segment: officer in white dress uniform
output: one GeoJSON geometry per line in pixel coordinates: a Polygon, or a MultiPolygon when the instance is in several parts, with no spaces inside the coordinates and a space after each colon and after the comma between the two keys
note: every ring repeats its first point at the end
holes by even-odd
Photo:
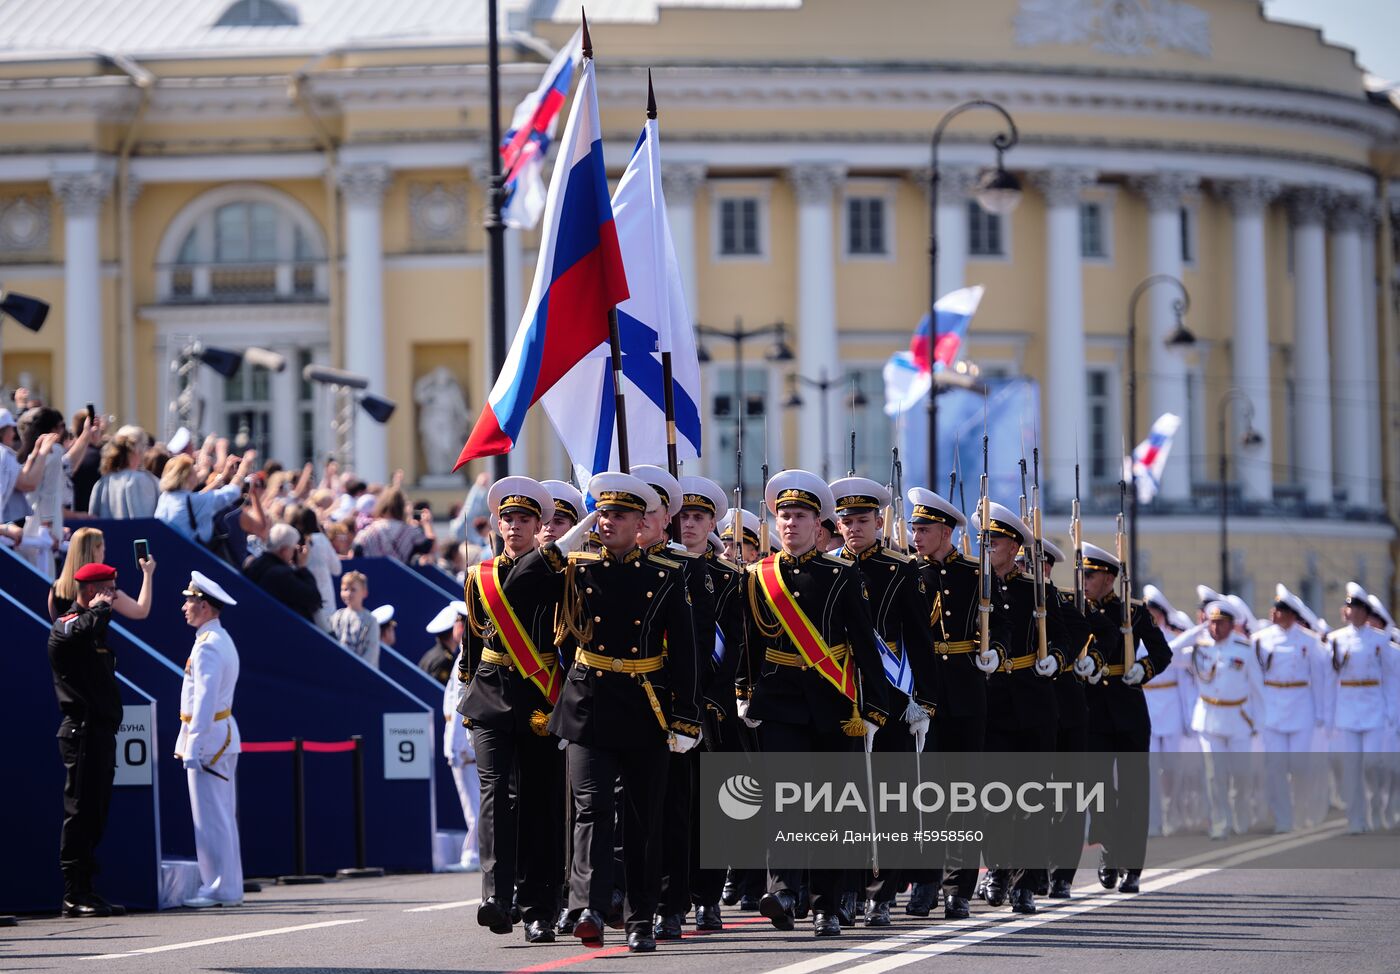
{"type": "MultiPolygon", "coordinates": [[[[1382,810],[1382,826],[1387,829],[1393,829],[1400,825],[1400,719],[1389,723],[1383,746],[1383,773],[1385,780],[1383,790],[1387,797],[1382,810]]],[[[1373,594],[1368,594],[1368,601],[1371,611],[1369,625],[1385,633],[1394,652],[1400,655],[1400,632],[1386,606],[1373,594]]],[[[1395,714],[1400,715],[1400,706],[1396,706],[1395,714]]],[[[1390,692],[1400,692],[1400,686],[1390,692]]]]}
{"type": "Polygon", "coordinates": [[[1346,584],[1347,597],[1341,612],[1347,624],[1325,636],[1333,668],[1331,725],[1337,732],[1333,739],[1333,749],[1343,753],[1342,797],[1347,809],[1349,833],[1369,832],[1373,826],[1370,804],[1374,800],[1379,807],[1378,779],[1387,728],[1395,724],[1400,710],[1400,663],[1384,632],[1369,625],[1371,610],[1366,592],[1354,581],[1346,584]]]}
{"type": "Polygon", "coordinates": [[[1241,807],[1230,808],[1230,794],[1233,779],[1237,800],[1241,805],[1249,799],[1246,775],[1252,736],[1257,732],[1263,683],[1253,645],[1235,630],[1236,618],[1229,603],[1219,599],[1206,607],[1204,628],[1189,630],[1175,641],[1172,647],[1192,645],[1193,664],[1198,690],[1190,727],[1199,734],[1206,761],[1207,791],[1210,809],[1210,833],[1213,838],[1224,838],[1231,829],[1239,833],[1247,829],[1248,817],[1241,807]]]}
{"type": "Polygon", "coordinates": [[[223,588],[200,572],[194,571],[184,593],[183,615],[187,623],[196,628],[195,642],[185,666],[180,709],[181,726],[174,750],[186,767],[201,884],[195,897],[182,901],[187,908],[241,905],[243,898],[243,874],[236,813],[236,771],[242,741],[232,710],[240,663],[236,647],[219,619],[222,611],[237,604],[223,588]]]}
{"type": "Polygon", "coordinates": [[[1326,722],[1329,667],[1318,634],[1304,627],[1302,620],[1307,613],[1301,601],[1281,583],[1276,586],[1275,602],[1270,614],[1271,624],[1257,632],[1252,639],[1262,675],[1263,697],[1263,725],[1261,733],[1266,754],[1267,796],[1277,832],[1292,831],[1296,809],[1320,783],[1306,777],[1306,759],[1291,756],[1310,753],[1315,730],[1326,722]]]}
{"type": "Polygon", "coordinates": [[[466,690],[457,672],[467,615],[466,602],[455,600],[442,609],[426,627],[428,633],[435,635],[451,631],[453,644],[459,655],[450,668],[450,676],[444,687],[442,711],[445,721],[443,736],[443,752],[450,767],[467,827],[458,862],[446,867],[449,872],[474,872],[480,868],[480,864],[476,833],[480,806],[480,786],[472,737],[457,712],[457,707],[466,690]]]}
{"type": "MultiPolygon", "coordinates": [[[[1170,667],[1143,686],[1150,722],[1149,752],[1155,755],[1176,753],[1182,750],[1183,738],[1189,734],[1189,724],[1196,697],[1195,679],[1190,654],[1183,649],[1174,649],[1170,667]]],[[[1149,808],[1149,834],[1154,836],[1175,831],[1186,825],[1182,798],[1184,782],[1179,760],[1154,758],[1151,779],[1153,791],[1149,808]]],[[[1181,633],[1170,622],[1177,611],[1156,586],[1150,584],[1143,587],[1144,602],[1154,622],[1169,644],[1181,633]]],[[[1197,750],[1193,740],[1191,750],[1197,750]]]]}

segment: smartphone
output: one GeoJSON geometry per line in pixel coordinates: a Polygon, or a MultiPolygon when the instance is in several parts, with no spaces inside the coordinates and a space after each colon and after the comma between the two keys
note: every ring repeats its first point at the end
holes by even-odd
{"type": "Polygon", "coordinates": [[[147,539],[136,539],[133,544],[135,556],[138,564],[149,557],[149,545],[147,539]]]}

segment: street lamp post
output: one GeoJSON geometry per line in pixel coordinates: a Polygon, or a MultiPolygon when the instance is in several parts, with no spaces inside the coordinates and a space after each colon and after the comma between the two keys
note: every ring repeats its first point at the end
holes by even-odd
{"type": "MultiPolygon", "coordinates": [[[[1182,348],[1194,345],[1196,338],[1184,325],[1184,317],[1190,307],[1190,296],[1184,284],[1177,278],[1168,274],[1156,274],[1145,278],[1136,286],[1129,299],[1127,338],[1128,448],[1134,449],[1138,441],[1136,350],[1137,323],[1136,316],[1138,301],[1147,290],[1158,284],[1170,284],[1180,291],[1180,297],[1172,302],[1176,321],[1176,329],[1165,341],[1166,348],[1182,348]]],[[[1130,571],[1132,579],[1139,584],[1138,533],[1139,505],[1137,489],[1137,476],[1129,455],[1128,460],[1131,485],[1129,524],[1130,571]]]]}
{"type": "MultiPolygon", "coordinates": [[[[938,334],[936,306],[939,297],[937,267],[939,247],[937,222],[939,177],[938,152],[943,133],[953,119],[964,112],[978,108],[990,109],[1000,114],[1009,131],[995,134],[991,143],[996,152],[996,168],[985,173],[979,181],[975,194],[978,204],[988,213],[1004,215],[1013,211],[1019,203],[1022,191],[1019,180],[1003,167],[1003,153],[1017,144],[1019,135],[1012,117],[999,103],[985,99],[973,99],[955,106],[945,113],[933,131],[930,148],[929,204],[930,210],[929,275],[930,286],[928,320],[931,357],[936,346],[938,334]]],[[[928,408],[928,484],[931,488],[937,485],[937,377],[931,375],[928,408]]]]}
{"type": "Polygon", "coordinates": [[[1237,388],[1230,388],[1221,398],[1218,409],[1220,451],[1218,465],[1218,484],[1220,511],[1220,593],[1227,594],[1231,591],[1228,546],[1228,498],[1227,467],[1229,439],[1227,422],[1231,405],[1243,404],[1245,411],[1245,422],[1246,430],[1241,440],[1243,447],[1256,447],[1264,443],[1264,437],[1254,426],[1254,404],[1245,392],[1237,388]]]}
{"type": "MultiPolygon", "coordinates": [[[[743,383],[743,345],[745,341],[765,335],[773,335],[773,344],[765,354],[766,360],[780,362],[791,361],[794,356],[786,341],[786,325],[780,321],[746,330],[741,318],[736,318],[734,329],[723,329],[697,323],[694,328],[698,338],[708,337],[727,340],[733,343],[734,395],[736,430],[736,485],[742,493],[743,479],[742,455],[743,447],[743,418],[744,406],[743,383]]],[[[710,362],[711,357],[702,342],[697,348],[697,358],[702,363],[710,362]]],[[[736,503],[735,507],[741,507],[743,503],[736,503]]]]}
{"type": "MultiPolygon", "coordinates": [[[[825,369],[821,369],[817,379],[794,372],[788,374],[789,393],[784,403],[784,408],[800,408],[805,404],[799,393],[799,387],[804,385],[818,390],[821,396],[821,408],[820,417],[822,444],[830,444],[829,390],[844,384],[850,378],[853,384],[851,396],[849,403],[852,409],[866,405],[867,400],[860,388],[858,379],[856,375],[829,378],[825,369]]],[[[823,451],[821,476],[825,481],[831,482],[829,448],[823,451]]]]}

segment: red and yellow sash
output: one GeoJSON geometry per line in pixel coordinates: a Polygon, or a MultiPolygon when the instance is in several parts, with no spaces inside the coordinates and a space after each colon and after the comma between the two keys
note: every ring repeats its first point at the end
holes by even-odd
{"type": "Polygon", "coordinates": [[[854,703],[858,699],[854,669],[850,662],[854,653],[848,653],[843,663],[835,660],[820,633],[797,603],[782,577],[777,554],[761,559],[756,570],[762,591],[768,604],[772,607],[784,630],[798,649],[807,665],[815,669],[846,698],[854,703]]]}
{"type": "Polygon", "coordinates": [[[506,597],[497,574],[496,558],[479,564],[477,572],[478,588],[484,605],[517,671],[536,686],[552,705],[557,703],[560,692],[560,675],[557,667],[548,665],[543,659],[506,597]]]}

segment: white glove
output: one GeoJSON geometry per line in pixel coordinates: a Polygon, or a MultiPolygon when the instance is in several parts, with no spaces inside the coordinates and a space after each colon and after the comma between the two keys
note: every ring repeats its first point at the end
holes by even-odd
{"type": "Polygon", "coordinates": [[[1058,662],[1054,656],[1048,655],[1046,657],[1037,661],[1034,665],[1035,672],[1043,677],[1053,677],[1058,670],[1058,662]]]}
{"type": "Polygon", "coordinates": [[[1101,680],[1103,676],[1104,670],[1096,670],[1093,675],[1088,678],[1088,682],[1092,685],[1097,685],[1101,680]]]}
{"type": "Polygon", "coordinates": [[[1144,667],[1138,662],[1134,662],[1125,673],[1123,677],[1123,681],[1126,685],[1135,686],[1141,683],[1144,679],[1146,675],[1144,667]]]}
{"type": "Polygon", "coordinates": [[[197,771],[201,769],[200,761],[195,757],[191,756],[183,759],[183,767],[187,770],[193,770],[197,771]]]}
{"type": "Polygon", "coordinates": [[[927,713],[921,711],[918,718],[909,722],[909,733],[917,738],[922,733],[926,733],[929,725],[929,719],[927,713]]]}
{"type": "Polygon", "coordinates": [[[566,555],[580,547],[584,542],[597,520],[597,512],[595,511],[585,516],[569,531],[554,543],[560,552],[566,555]]]}
{"type": "Polygon", "coordinates": [[[1095,661],[1087,655],[1076,660],[1073,668],[1075,673],[1082,678],[1088,679],[1094,676],[1096,671],[1095,661]]]}
{"type": "Polygon", "coordinates": [[[747,727],[751,729],[756,729],[761,725],[762,721],[757,719],[752,719],[747,717],[743,717],[742,720],[747,727]]]}
{"type": "Polygon", "coordinates": [[[872,749],[874,739],[880,728],[878,724],[868,720],[863,721],[866,730],[865,737],[865,748],[868,752],[872,749]]]}
{"type": "Polygon", "coordinates": [[[736,702],[736,713],[742,718],[747,718],[750,702],[748,698],[739,697],[736,702]]]}
{"type": "Polygon", "coordinates": [[[925,749],[925,744],[927,735],[928,723],[926,722],[920,724],[911,726],[911,731],[914,735],[916,752],[922,753],[925,749]]]}
{"type": "Polygon", "coordinates": [[[562,751],[566,749],[569,745],[569,741],[561,738],[558,743],[558,749],[562,751]]]}
{"type": "Polygon", "coordinates": [[[978,669],[985,674],[989,674],[993,672],[997,669],[999,661],[998,655],[995,650],[989,648],[985,654],[980,653],[976,655],[975,664],[978,669]]]}
{"type": "Polygon", "coordinates": [[[671,752],[679,755],[684,754],[694,747],[698,742],[699,738],[680,734],[673,734],[669,743],[669,747],[671,752]]]}

